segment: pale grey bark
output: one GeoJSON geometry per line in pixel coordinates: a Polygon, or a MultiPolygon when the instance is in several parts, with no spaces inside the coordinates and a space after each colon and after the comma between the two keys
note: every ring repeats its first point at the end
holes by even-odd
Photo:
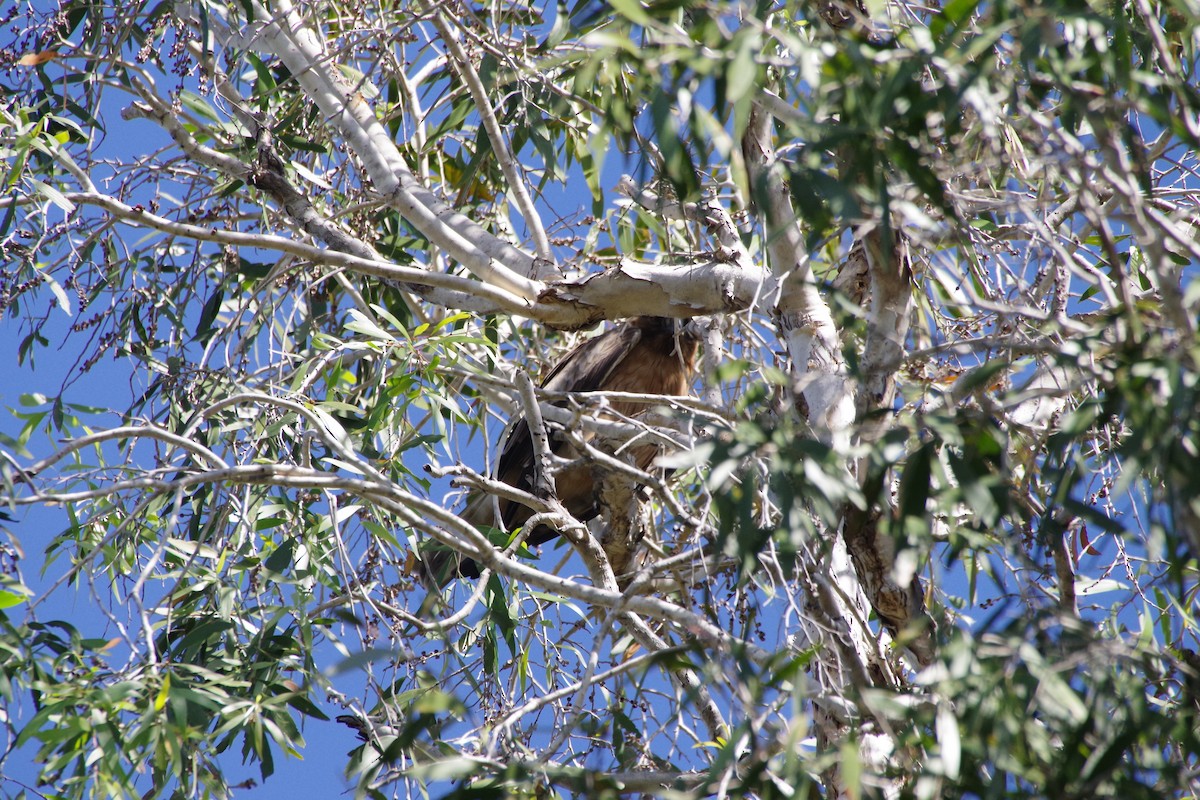
{"type": "MultiPolygon", "coordinates": [[[[889,429],[894,412],[896,374],[902,365],[913,308],[912,271],[904,240],[891,228],[880,229],[887,222],[877,222],[874,229],[859,234],[867,265],[869,306],[859,388],[856,400],[858,441],[872,444],[889,429]]],[[[926,612],[922,585],[916,573],[919,554],[911,553],[900,559],[895,547],[896,537],[880,527],[881,516],[891,513],[885,475],[872,475],[864,462],[857,469],[867,498],[878,498],[879,505],[864,510],[847,503],[842,533],[858,578],[871,605],[890,634],[902,642],[921,667],[932,663],[936,655],[935,624],[926,612]]]]}
{"type": "MultiPolygon", "coordinates": [[[[817,286],[782,169],[776,162],[770,115],[761,106],[752,111],[742,148],[754,198],[764,219],[778,331],[790,354],[795,411],[805,416],[815,435],[848,456],[854,419],[854,385],[841,354],[841,339],[827,303],[817,286]]],[[[819,695],[838,702],[815,704],[813,720],[819,744],[842,741],[851,728],[859,729],[860,755],[873,773],[883,775],[894,747],[890,735],[880,727],[864,727],[865,712],[846,699],[860,689],[900,684],[868,622],[863,587],[850,568],[849,542],[830,530],[825,541],[813,543],[798,560],[805,592],[805,631],[813,645],[821,644],[811,672],[821,689],[819,695]]],[[[832,767],[825,776],[829,796],[841,796],[849,789],[838,769],[832,767]]]]}
{"type": "Polygon", "coordinates": [[[751,114],[742,149],[751,181],[751,190],[766,221],[767,250],[770,261],[770,293],[779,333],[791,356],[792,388],[797,399],[803,396],[807,409],[807,418],[817,436],[839,447],[848,444],[849,427],[853,419],[853,389],[841,352],[840,338],[829,307],[817,287],[795,211],[792,206],[781,166],[776,163],[770,115],[757,107],[751,114]]]}

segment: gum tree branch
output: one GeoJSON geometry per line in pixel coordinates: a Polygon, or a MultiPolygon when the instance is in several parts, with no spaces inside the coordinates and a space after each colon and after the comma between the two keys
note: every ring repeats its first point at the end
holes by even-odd
{"type": "Polygon", "coordinates": [[[482,82],[469,56],[464,49],[456,31],[447,21],[442,11],[438,10],[432,14],[433,22],[441,35],[456,70],[468,88],[489,138],[495,155],[522,216],[529,230],[539,257],[550,264],[554,263],[555,259],[540,216],[535,207],[516,159],[496,117],[482,82]]]}
{"type": "MultiPolygon", "coordinates": [[[[903,241],[894,231],[876,229],[860,234],[869,275],[867,333],[861,368],[862,377],[856,401],[858,436],[863,443],[873,443],[892,427],[895,376],[903,362],[913,303],[911,267],[903,241]]],[[[878,498],[877,504],[864,509],[853,503],[845,504],[843,536],[859,581],[871,605],[892,636],[901,640],[922,667],[931,664],[936,656],[935,626],[925,609],[923,589],[916,573],[918,557],[898,559],[895,536],[881,527],[881,518],[888,500],[885,488],[886,472],[873,473],[866,463],[859,464],[859,478],[867,498],[878,498]]]]}
{"type": "Polygon", "coordinates": [[[754,199],[765,216],[777,325],[791,355],[793,391],[797,397],[803,396],[807,405],[807,419],[820,437],[836,445],[847,443],[853,415],[852,389],[840,349],[840,339],[829,308],[817,289],[804,242],[780,166],[776,163],[770,116],[756,105],[751,113],[742,145],[754,199]]]}

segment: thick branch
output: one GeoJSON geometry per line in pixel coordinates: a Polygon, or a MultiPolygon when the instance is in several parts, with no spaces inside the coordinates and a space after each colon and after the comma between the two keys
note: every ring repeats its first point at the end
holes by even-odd
{"type": "MultiPolygon", "coordinates": [[[[554,328],[573,329],[603,321],[644,315],[682,318],[742,310],[752,305],[762,287],[762,272],[719,261],[707,261],[685,266],[627,262],[615,269],[546,286],[534,304],[504,290],[466,277],[364,258],[353,254],[320,248],[286,237],[265,234],[247,233],[174,221],[103,194],[91,192],[67,192],[62,195],[73,204],[94,205],[126,223],[183,238],[230,246],[274,250],[314,264],[343,268],[359,273],[447,292],[441,298],[422,291],[426,299],[437,300],[449,306],[484,313],[506,313],[538,320],[554,328]]],[[[11,197],[0,198],[0,210],[28,200],[11,197]]]]}
{"type": "Polygon", "coordinates": [[[553,327],[572,327],[594,323],[606,319],[626,318],[641,315],[683,318],[745,310],[755,302],[763,288],[763,274],[759,268],[715,260],[707,260],[681,265],[653,264],[624,260],[619,266],[575,281],[549,284],[538,297],[534,315],[553,327]]]}
{"type": "Polygon", "coordinates": [[[752,111],[742,147],[755,199],[765,216],[772,275],[776,291],[775,306],[779,328],[791,356],[793,391],[807,400],[807,418],[818,435],[830,442],[846,442],[853,412],[849,378],[841,355],[838,333],[829,308],[817,289],[796,213],[792,206],[786,183],[775,158],[770,115],[757,106],[752,111]]]}
{"type": "MultiPolygon", "coordinates": [[[[870,287],[867,337],[862,360],[862,379],[856,403],[861,441],[868,443],[879,440],[894,418],[895,375],[902,364],[912,311],[911,266],[902,240],[894,231],[874,229],[862,235],[863,251],[867,261],[870,287]]],[[[860,479],[873,485],[863,487],[868,500],[880,505],[865,509],[847,503],[843,534],[853,565],[869,602],[890,633],[905,645],[922,666],[931,664],[936,656],[935,626],[925,609],[923,590],[916,572],[916,558],[897,560],[895,537],[880,528],[881,505],[888,505],[883,474],[870,474],[866,463],[860,466],[860,479]],[[903,571],[901,563],[910,565],[903,571]]]]}

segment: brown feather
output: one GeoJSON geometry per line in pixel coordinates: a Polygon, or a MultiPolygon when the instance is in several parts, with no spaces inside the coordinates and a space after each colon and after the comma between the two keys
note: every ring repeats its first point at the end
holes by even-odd
{"type": "MultiPolygon", "coordinates": [[[[553,393],[602,391],[670,395],[688,395],[693,374],[697,340],[688,334],[676,334],[673,319],[639,316],[579,345],[550,370],[541,386],[553,393]]],[[[498,480],[525,491],[533,491],[535,462],[532,438],[525,418],[513,422],[494,473],[498,480]]],[[[596,477],[589,466],[578,466],[558,472],[554,481],[558,498],[573,516],[585,522],[599,515],[596,477]]],[[[531,509],[516,502],[480,495],[470,499],[462,517],[474,525],[513,530],[531,517],[531,509]],[[495,511],[498,506],[501,524],[497,524],[495,511]]],[[[430,559],[427,567],[439,586],[456,575],[448,568],[452,553],[430,559]]],[[[650,407],[645,403],[613,399],[609,404],[617,414],[637,418],[650,407]]],[[[649,445],[635,449],[632,460],[639,469],[648,470],[659,451],[657,446],[649,445]]],[[[558,532],[541,525],[527,536],[526,543],[534,547],[557,536],[558,532]]],[[[574,454],[562,436],[551,436],[551,449],[556,454],[570,459],[574,454]]],[[[465,577],[478,577],[478,567],[471,559],[459,562],[456,573],[465,577]]]]}

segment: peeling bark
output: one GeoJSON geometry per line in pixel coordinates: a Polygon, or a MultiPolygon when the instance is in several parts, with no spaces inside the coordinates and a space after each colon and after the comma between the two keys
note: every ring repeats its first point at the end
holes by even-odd
{"type": "MultiPolygon", "coordinates": [[[[775,161],[770,118],[761,106],[752,111],[742,147],[756,202],[765,219],[777,327],[790,355],[793,410],[807,419],[815,435],[841,452],[848,452],[855,414],[854,385],[841,353],[841,338],[828,305],[818,289],[782,170],[775,161]]],[[[810,644],[821,646],[810,670],[829,703],[816,703],[813,718],[819,748],[835,748],[855,729],[862,731],[863,714],[850,699],[862,689],[900,684],[868,623],[863,586],[851,570],[846,544],[830,530],[826,539],[800,555],[799,566],[805,589],[806,633],[810,644]]],[[[863,758],[872,773],[883,775],[888,759],[876,757],[893,749],[890,736],[875,733],[861,737],[863,758]]],[[[849,789],[836,765],[823,774],[827,797],[847,796],[849,789]]]]}
{"type": "MultiPolygon", "coordinates": [[[[861,382],[856,400],[859,441],[868,444],[877,442],[894,419],[895,377],[903,362],[912,309],[911,266],[901,238],[894,231],[873,229],[861,237],[868,270],[869,302],[867,339],[864,346],[861,382]]],[[[916,559],[902,559],[911,566],[906,570],[898,563],[894,539],[879,529],[883,511],[877,506],[864,510],[847,503],[842,533],[857,575],[868,600],[888,632],[911,653],[920,666],[930,665],[936,656],[935,625],[925,608],[923,589],[915,571],[916,559]]],[[[870,474],[865,464],[859,464],[859,477],[868,500],[887,503],[883,474],[870,474]]]]}
{"type": "Polygon", "coordinates": [[[778,328],[791,356],[792,387],[795,397],[803,396],[807,407],[807,418],[820,438],[836,445],[846,443],[853,416],[852,393],[840,347],[840,338],[829,307],[817,288],[784,177],[775,159],[770,116],[757,105],[751,113],[743,143],[743,151],[755,198],[767,221],[767,245],[771,263],[771,285],[778,328]]]}
{"type": "Polygon", "coordinates": [[[639,512],[640,506],[636,484],[626,475],[609,471],[599,482],[599,500],[605,525],[601,540],[601,544],[608,558],[619,588],[624,592],[632,577],[630,573],[644,533],[642,516],[639,512]]]}
{"type": "Polygon", "coordinates": [[[593,324],[602,320],[640,316],[659,316],[683,318],[744,310],[752,305],[762,291],[764,275],[759,267],[714,260],[707,260],[685,265],[666,265],[642,263],[626,260],[616,268],[589,275],[575,281],[550,284],[539,294],[536,305],[526,312],[553,327],[570,328],[593,324]]]}

